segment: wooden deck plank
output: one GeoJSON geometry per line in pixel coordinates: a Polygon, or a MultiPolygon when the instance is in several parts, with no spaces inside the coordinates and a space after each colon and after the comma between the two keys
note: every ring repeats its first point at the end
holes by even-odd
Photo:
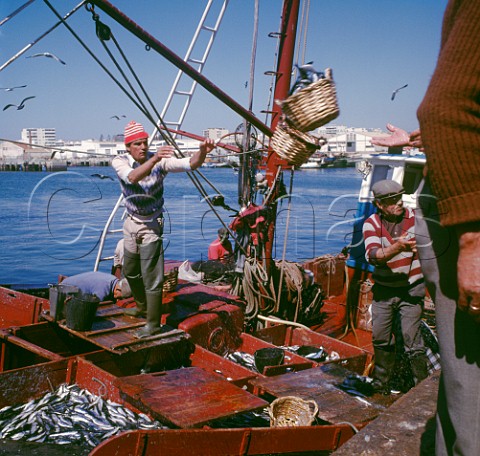
{"type": "Polygon", "coordinates": [[[332,456],[348,456],[358,454],[373,456],[382,456],[388,454],[394,454],[400,456],[410,456],[431,455],[435,453],[434,445],[436,402],[440,375],[440,371],[435,371],[432,375],[408,392],[380,416],[370,423],[332,454],[332,456]]]}
{"type": "Polygon", "coordinates": [[[275,397],[296,396],[306,400],[313,400],[317,403],[319,410],[318,417],[322,420],[332,424],[347,422],[359,425],[363,425],[375,418],[398,398],[394,396],[385,396],[377,394],[368,398],[358,398],[338,389],[335,385],[342,383],[343,379],[351,373],[340,366],[332,363],[295,373],[274,377],[264,378],[260,377],[250,380],[251,384],[258,388],[263,392],[275,397]]]}
{"type": "Polygon", "coordinates": [[[125,399],[136,407],[150,413],[162,422],[182,428],[188,428],[199,427],[216,419],[228,417],[233,415],[266,407],[268,402],[243,390],[213,374],[196,367],[192,367],[154,374],[118,378],[115,385],[126,395],[125,399]]]}
{"type": "MultiPolygon", "coordinates": [[[[140,340],[135,337],[136,329],[147,323],[145,319],[124,315],[122,305],[133,305],[134,301],[130,299],[117,303],[105,301],[99,304],[94,322],[90,331],[78,331],[68,328],[65,320],[57,321],[59,326],[75,335],[88,341],[110,352],[119,354],[134,351],[149,349],[156,346],[185,340],[191,338],[186,332],[179,330],[168,337],[162,336],[140,340]]],[[[238,298],[225,292],[216,290],[201,284],[193,284],[180,281],[175,291],[167,294],[164,300],[164,311],[162,322],[166,323],[166,317],[183,304],[188,304],[191,313],[197,313],[201,306],[214,302],[220,305],[239,302],[238,298]]],[[[44,319],[53,322],[54,318],[45,312],[44,319]]]]}

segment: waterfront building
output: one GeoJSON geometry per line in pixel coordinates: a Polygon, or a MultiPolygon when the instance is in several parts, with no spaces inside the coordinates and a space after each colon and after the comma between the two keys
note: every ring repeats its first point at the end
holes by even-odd
{"type": "Polygon", "coordinates": [[[43,146],[56,146],[56,128],[24,128],[21,132],[21,141],[26,143],[38,145],[43,146]]]}

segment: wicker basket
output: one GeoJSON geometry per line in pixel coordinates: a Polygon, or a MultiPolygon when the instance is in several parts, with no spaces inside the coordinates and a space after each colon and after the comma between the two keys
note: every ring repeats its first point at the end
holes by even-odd
{"type": "Polygon", "coordinates": [[[323,138],[318,138],[299,131],[288,125],[285,121],[280,121],[277,125],[274,133],[271,139],[270,146],[281,158],[287,161],[290,165],[299,166],[307,162],[312,154],[323,145],[323,138]]]}
{"type": "Polygon", "coordinates": [[[283,427],[310,426],[313,422],[318,412],[318,407],[315,401],[311,400],[306,401],[296,396],[288,396],[278,398],[272,402],[268,408],[268,412],[271,420],[269,425],[272,427],[283,427]]]}
{"type": "Polygon", "coordinates": [[[163,289],[164,292],[171,292],[175,290],[177,286],[178,282],[178,268],[173,268],[169,273],[165,274],[164,278],[163,289]]]}
{"type": "Polygon", "coordinates": [[[335,83],[334,83],[331,69],[327,68],[325,71],[325,78],[320,79],[295,93],[283,101],[279,102],[283,112],[287,117],[288,121],[297,129],[303,132],[311,131],[333,120],[338,117],[340,111],[338,106],[335,83]]]}

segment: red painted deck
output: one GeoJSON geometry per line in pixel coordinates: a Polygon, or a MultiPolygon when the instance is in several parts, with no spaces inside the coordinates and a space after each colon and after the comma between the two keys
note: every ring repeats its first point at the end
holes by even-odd
{"type": "Polygon", "coordinates": [[[349,372],[335,364],[326,364],[314,368],[291,374],[267,378],[258,377],[250,381],[262,394],[266,394],[273,397],[296,396],[306,400],[314,400],[318,406],[318,417],[327,423],[334,424],[348,422],[360,427],[375,418],[396,400],[396,396],[373,395],[365,400],[352,396],[334,386],[340,384],[349,372]]]}
{"type": "Polygon", "coordinates": [[[213,374],[207,372],[199,368],[193,367],[146,375],[140,375],[118,379],[116,384],[125,396],[126,400],[138,408],[150,413],[157,419],[167,424],[182,428],[188,428],[199,427],[214,420],[253,410],[260,409],[268,406],[268,402],[243,390],[213,374]]]}

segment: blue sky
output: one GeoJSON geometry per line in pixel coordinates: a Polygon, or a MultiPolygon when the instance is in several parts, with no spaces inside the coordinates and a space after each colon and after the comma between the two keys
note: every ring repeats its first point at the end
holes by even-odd
{"type": "MultiPolygon", "coordinates": [[[[305,61],[312,61],[317,69],[332,68],[336,83],[341,114],[334,123],[353,127],[384,128],[387,121],[411,131],[417,127],[416,110],[423,97],[434,69],[439,48],[442,17],[448,0],[311,0],[305,56],[305,61]],[[409,86],[398,93],[394,101],[390,99],[392,91],[405,84],[409,86]]],[[[105,137],[122,132],[126,121],[133,119],[147,123],[142,114],[111,80],[64,26],[59,26],[0,72],[0,87],[27,86],[10,92],[0,91],[0,108],[10,103],[17,104],[26,96],[34,96],[21,111],[11,108],[0,112],[0,138],[18,139],[23,127],[55,127],[58,138],[67,140],[105,137]],[[25,58],[36,53],[49,51],[65,61],[66,66],[47,58],[25,58]],[[111,115],[127,115],[119,121],[111,119],[111,115]]],[[[215,84],[244,106],[248,106],[249,90],[244,83],[249,80],[253,30],[254,0],[230,0],[204,72],[215,84]]],[[[116,7],[180,56],[184,56],[208,0],[110,0],[116,7]]],[[[101,19],[110,27],[157,108],[161,111],[177,73],[176,69],[153,51],[147,51],[141,42],[124,31],[102,11],[97,9],[101,19]]],[[[0,66],[57,22],[57,18],[42,0],[38,0],[0,27],[0,66]]],[[[275,40],[266,36],[277,30],[280,22],[281,0],[260,0],[259,26],[253,110],[260,119],[269,99],[270,79],[262,73],[274,69],[275,40]]],[[[208,127],[220,127],[232,130],[243,121],[238,115],[220,103],[201,87],[197,87],[193,101],[184,121],[183,129],[198,134],[208,127]]],[[[117,75],[96,36],[91,14],[82,7],[67,22],[95,54],[117,75]]],[[[0,21],[27,0],[0,1],[0,21]]],[[[62,16],[78,4],[80,0],[49,0],[62,16]]]]}

